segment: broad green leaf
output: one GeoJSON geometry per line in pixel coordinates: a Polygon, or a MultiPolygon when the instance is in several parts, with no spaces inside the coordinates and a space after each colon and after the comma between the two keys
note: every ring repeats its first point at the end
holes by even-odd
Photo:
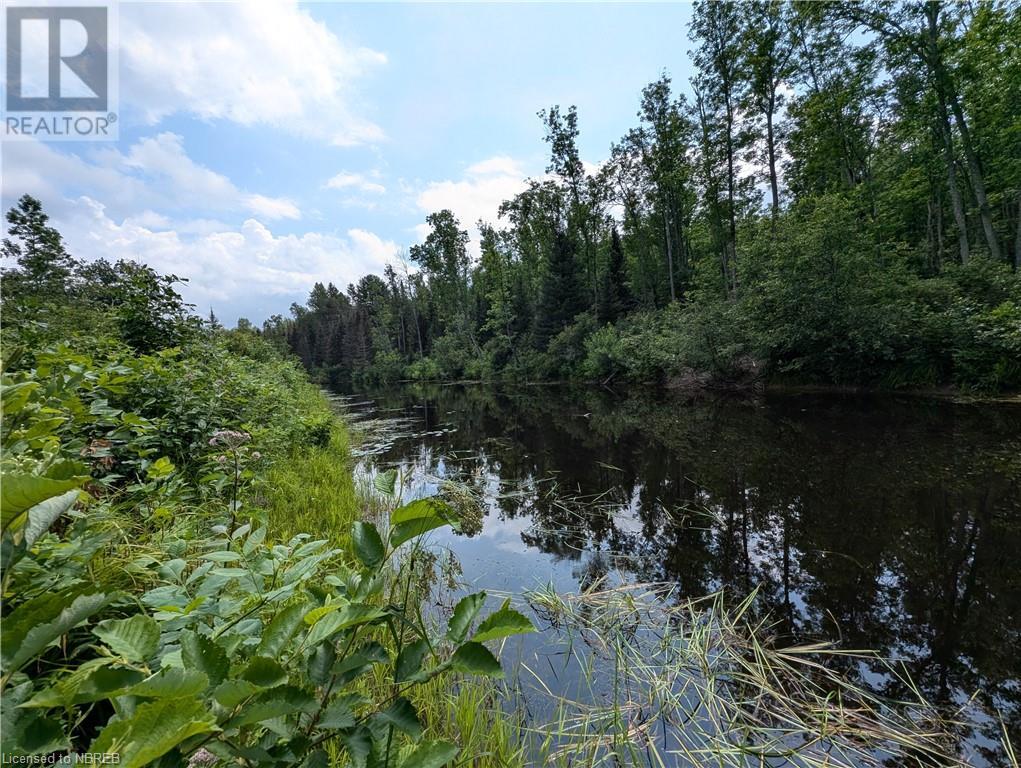
{"type": "Polygon", "coordinates": [[[217,685],[225,679],[229,671],[229,663],[225,651],[209,638],[192,631],[183,632],[180,640],[182,662],[185,668],[199,671],[205,674],[209,680],[211,685],[217,685]]]}
{"type": "Polygon", "coordinates": [[[389,661],[389,654],[377,641],[367,644],[354,653],[350,654],[336,663],[331,671],[337,678],[337,686],[345,686],[376,664],[389,661]]]}
{"type": "Polygon", "coordinates": [[[147,477],[152,480],[159,480],[168,477],[176,471],[176,467],[168,457],[162,456],[151,464],[146,470],[147,477]]]}
{"type": "Polygon", "coordinates": [[[130,717],[112,722],[103,729],[89,748],[90,753],[118,755],[120,768],[141,768],[165,754],[189,737],[219,730],[212,714],[206,711],[200,699],[174,699],[164,698],[140,704],[130,717]]]}
{"type": "Polygon", "coordinates": [[[451,658],[452,665],[456,670],[469,673],[495,677],[503,676],[503,670],[495,656],[482,644],[475,642],[468,642],[458,648],[451,658]]]}
{"type": "Polygon", "coordinates": [[[23,702],[32,693],[32,682],[26,682],[19,685],[9,687],[4,691],[0,700],[0,753],[7,755],[22,755],[45,754],[69,749],[70,744],[63,732],[59,722],[45,717],[40,713],[24,708],[23,702]]]}
{"type": "Polygon", "coordinates": [[[347,750],[351,763],[356,766],[365,766],[366,760],[372,749],[372,735],[368,728],[364,726],[360,726],[354,730],[340,735],[340,740],[347,750]]]}
{"type": "Polygon", "coordinates": [[[319,721],[319,727],[326,730],[334,730],[353,727],[355,723],[354,713],[351,704],[350,697],[341,696],[330,703],[324,710],[319,721]]]}
{"type": "Polygon", "coordinates": [[[445,741],[431,741],[420,744],[401,764],[401,768],[441,768],[455,758],[461,750],[455,745],[445,741]]]}
{"type": "Polygon", "coordinates": [[[128,688],[123,691],[123,695],[131,695],[147,698],[167,698],[196,697],[208,687],[208,679],[206,675],[195,670],[168,667],[128,688]]]}
{"type": "Polygon", "coordinates": [[[251,659],[241,675],[241,678],[261,688],[270,688],[281,685],[286,682],[288,677],[287,673],[276,660],[262,656],[257,656],[251,659]]]}
{"type": "Polygon", "coordinates": [[[300,689],[289,686],[284,686],[263,693],[247,704],[235,719],[230,722],[231,726],[237,727],[257,723],[269,719],[285,716],[299,712],[305,712],[312,711],[316,705],[316,701],[312,695],[300,689]]]}
{"type": "Polygon", "coordinates": [[[397,469],[389,469],[376,475],[373,481],[374,487],[381,493],[387,496],[393,496],[397,477],[397,469]]]}
{"type": "Polygon", "coordinates": [[[298,768],[330,768],[330,760],[326,751],[322,749],[316,749],[308,754],[300,764],[298,768]]]}
{"type": "Polygon", "coordinates": [[[509,607],[509,601],[506,601],[500,609],[486,617],[480,624],[472,639],[476,643],[517,634],[527,633],[535,631],[534,627],[529,619],[517,611],[509,607]]]}
{"type": "Polygon", "coordinates": [[[405,543],[431,530],[451,524],[450,519],[434,516],[416,518],[399,523],[392,528],[390,538],[390,544],[395,549],[405,543]]]}
{"type": "Polygon", "coordinates": [[[332,643],[321,643],[312,652],[308,665],[308,676],[310,681],[317,686],[325,685],[329,681],[334,663],[336,659],[336,651],[332,643]]]}
{"type": "Polygon", "coordinates": [[[472,623],[485,603],[486,593],[482,591],[465,597],[458,602],[448,623],[447,638],[455,644],[459,644],[464,641],[472,623]]]}
{"type": "Polygon", "coordinates": [[[351,627],[374,622],[386,616],[387,612],[382,609],[359,603],[351,603],[325,617],[316,623],[309,632],[306,638],[306,645],[311,648],[341,630],[351,627]]]}
{"type": "Polygon", "coordinates": [[[5,675],[15,671],[44,651],[47,646],[103,608],[112,600],[112,596],[99,593],[77,596],[67,605],[65,595],[45,595],[40,599],[24,603],[5,620],[0,639],[2,667],[5,675]]]}
{"type": "Polygon", "coordinates": [[[415,743],[421,739],[423,728],[414,706],[405,697],[399,697],[386,709],[378,713],[377,717],[386,724],[391,725],[408,735],[415,743]]]}
{"type": "Polygon", "coordinates": [[[346,603],[342,601],[337,601],[309,610],[304,616],[303,620],[306,625],[313,626],[325,616],[341,608],[346,603]]]}
{"type": "Polygon", "coordinates": [[[155,654],[159,645],[160,632],[158,624],[151,618],[143,614],[136,614],[126,619],[102,621],[91,631],[98,637],[117,655],[134,662],[144,662],[155,654]]]}
{"type": "Polygon", "coordinates": [[[262,638],[256,652],[260,655],[273,657],[279,654],[288,644],[295,633],[301,625],[302,619],[305,609],[305,604],[298,603],[286,607],[282,610],[272,619],[263,632],[262,638]]]}
{"type": "Polygon", "coordinates": [[[363,521],[357,521],[352,525],[351,534],[352,546],[357,557],[367,568],[375,569],[382,563],[385,553],[384,545],[376,527],[371,523],[363,521]]]}
{"type": "Polygon", "coordinates": [[[46,500],[77,488],[82,484],[79,478],[63,479],[56,479],[18,472],[4,472],[0,489],[0,527],[5,529],[15,517],[46,500]]]}
{"type": "Polygon", "coordinates": [[[246,699],[262,691],[260,687],[246,680],[230,679],[223,682],[214,689],[213,695],[217,702],[227,709],[232,709],[246,699]]]}
{"type": "Polygon", "coordinates": [[[30,508],[27,513],[23,540],[26,548],[31,548],[41,535],[47,532],[56,520],[62,515],[74,507],[80,495],[79,490],[72,490],[58,496],[52,497],[30,508]]]}
{"type": "Polygon", "coordinates": [[[413,501],[394,510],[390,515],[391,526],[417,519],[435,517],[453,521],[457,517],[449,505],[435,498],[427,498],[413,501]]]}
{"type": "Polygon", "coordinates": [[[420,670],[423,659],[429,647],[427,641],[421,639],[403,646],[398,654],[395,664],[395,678],[397,682],[405,681],[413,677],[420,670]]]}

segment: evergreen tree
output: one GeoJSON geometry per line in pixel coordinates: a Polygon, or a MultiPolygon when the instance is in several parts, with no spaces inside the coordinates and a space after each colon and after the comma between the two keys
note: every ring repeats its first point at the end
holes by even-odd
{"type": "Polygon", "coordinates": [[[555,236],[542,289],[536,324],[535,335],[540,348],[545,348],[551,339],[567,326],[572,323],[577,314],[585,309],[584,293],[576,275],[575,249],[572,240],[562,231],[558,231],[555,236]]]}

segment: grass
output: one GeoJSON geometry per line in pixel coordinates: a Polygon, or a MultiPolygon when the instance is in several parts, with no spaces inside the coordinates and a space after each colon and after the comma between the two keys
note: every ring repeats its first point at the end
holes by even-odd
{"type": "MultiPolygon", "coordinates": [[[[317,538],[327,538],[342,548],[349,544],[348,532],[354,520],[379,518],[383,504],[367,482],[356,482],[352,473],[351,439],[345,424],[337,417],[327,446],[295,447],[288,456],[277,458],[258,491],[262,495],[269,529],[274,536],[285,539],[299,532],[308,532],[317,538]]],[[[501,708],[501,688],[490,679],[447,675],[414,689],[414,702],[427,728],[428,737],[453,740],[461,747],[463,756],[471,756],[470,765],[474,768],[521,768],[525,765],[520,723],[501,708]]],[[[387,686],[388,681],[374,680],[370,685],[387,686]]],[[[323,397],[324,408],[331,407],[323,397]]]]}
{"type": "MultiPolygon", "coordinates": [[[[525,666],[534,688],[555,705],[550,720],[527,726],[534,763],[555,766],[579,765],[714,766],[721,768],[780,766],[877,768],[888,765],[953,768],[972,764],[952,738],[956,717],[936,710],[898,667],[870,652],[845,650],[824,643],[778,648],[763,641],[769,628],[748,618],[754,595],[735,607],[726,607],[721,594],[683,601],[663,585],[641,585],[563,596],[548,589],[528,594],[529,603],[559,632],[565,647],[581,672],[579,690],[568,696],[548,689],[541,670],[525,666]],[[900,681],[911,694],[900,701],[887,700],[856,684],[846,670],[866,665],[900,681]]],[[[1015,760],[1005,732],[1002,747],[1009,760],[1015,760]]]]}
{"type": "Polygon", "coordinates": [[[329,443],[324,446],[298,447],[289,456],[277,461],[267,473],[264,491],[268,526],[275,535],[285,539],[299,532],[308,532],[317,537],[327,537],[342,547],[348,543],[348,531],[352,523],[361,517],[362,505],[351,472],[350,440],[346,428],[338,422],[332,429],[329,443]]]}

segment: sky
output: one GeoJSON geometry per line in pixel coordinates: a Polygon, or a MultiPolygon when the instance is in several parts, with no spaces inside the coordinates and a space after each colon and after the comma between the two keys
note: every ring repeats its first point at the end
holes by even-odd
{"type": "Polygon", "coordinates": [[[3,141],[0,160],[4,211],[26,192],[39,198],[76,258],[134,259],[189,280],[180,290],[200,314],[214,313],[229,326],[241,315],[257,323],[306,299],[314,282],[333,282],[343,289],[366,273],[379,273],[426,234],[425,216],[449,207],[472,234],[477,219],[496,222],[498,204],[524,188],[524,179],[543,175],[548,157],[538,110],[557,104],[578,106],[582,160],[596,165],[608,156],[610,144],[636,124],[641,88],[666,72],[683,91],[690,76],[687,4],[638,3],[418,4],[384,3],[345,4],[248,1],[243,3],[120,2],[116,40],[119,63],[119,140],[83,142],[3,141]]]}

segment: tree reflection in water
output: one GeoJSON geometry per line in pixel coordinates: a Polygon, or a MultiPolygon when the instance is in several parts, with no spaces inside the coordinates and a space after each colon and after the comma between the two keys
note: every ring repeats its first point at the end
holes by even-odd
{"type": "MultiPolygon", "coordinates": [[[[867,648],[900,660],[928,696],[943,703],[962,703],[972,694],[1001,711],[1016,744],[1021,733],[1021,408],[1009,405],[960,405],[939,401],[870,397],[774,396],[753,400],[683,398],[661,392],[618,397],[609,392],[546,387],[417,386],[371,393],[375,408],[363,414],[406,419],[412,430],[399,440],[391,433],[373,462],[402,464],[420,479],[455,475],[468,481],[488,506],[486,532],[499,531],[506,548],[518,537],[523,554],[496,587],[534,588],[545,561],[567,562],[574,588],[584,588],[603,578],[676,583],[682,595],[698,596],[723,588],[738,598],[756,586],[778,634],[796,640],[835,639],[848,648],[867,648]]],[[[868,685],[887,696],[901,696],[900,683],[865,674],[868,685]]],[[[993,742],[1000,724],[990,721],[979,728],[993,742]]]]}

